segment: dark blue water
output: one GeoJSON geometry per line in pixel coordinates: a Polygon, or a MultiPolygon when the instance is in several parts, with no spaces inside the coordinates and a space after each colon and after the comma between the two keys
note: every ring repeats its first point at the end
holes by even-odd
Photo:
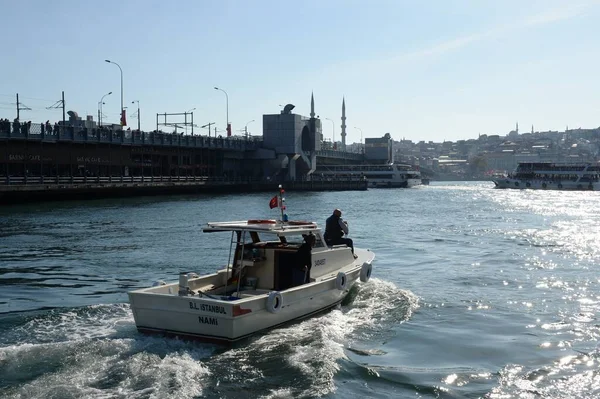
{"type": "Polygon", "coordinates": [[[277,217],[268,206],[269,194],[166,197],[33,205],[0,208],[0,397],[19,398],[248,398],[324,397],[329,398],[591,398],[600,396],[599,338],[600,196],[597,192],[566,192],[494,190],[491,183],[443,183],[411,189],[371,190],[364,192],[288,193],[286,198],[291,218],[323,222],[335,207],[342,208],[356,246],[372,249],[377,256],[371,281],[358,287],[340,308],[293,325],[256,336],[230,348],[200,343],[141,335],[136,331],[125,293],[160,279],[174,281],[179,271],[211,272],[219,268],[228,256],[228,237],[200,232],[203,222],[277,217]]]}

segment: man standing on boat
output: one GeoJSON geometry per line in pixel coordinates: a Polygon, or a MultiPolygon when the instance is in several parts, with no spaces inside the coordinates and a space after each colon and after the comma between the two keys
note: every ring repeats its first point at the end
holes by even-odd
{"type": "Polygon", "coordinates": [[[292,272],[292,282],[293,286],[302,285],[310,281],[310,272],[312,265],[312,257],[311,252],[316,242],[316,237],[311,233],[304,236],[304,243],[301,245],[296,254],[296,265],[292,272]]]}
{"type": "Polygon", "coordinates": [[[351,248],[353,254],[355,258],[357,257],[354,253],[353,241],[351,239],[342,237],[345,235],[347,236],[349,233],[348,225],[342,218],[342,213],[340,209],[335,209],[330,217],[326,221],[325,231],[324,236],[325,241],[328,246],[339,245],[345,245],[351,248]]]}

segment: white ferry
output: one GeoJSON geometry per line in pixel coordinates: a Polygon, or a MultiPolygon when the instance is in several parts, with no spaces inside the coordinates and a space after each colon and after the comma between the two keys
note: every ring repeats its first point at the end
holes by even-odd
{"type": "Polygon", "coordinates": [[[510,174],[505,177],[496,177],[492,179],[496,188],[558,190],[599,190],[600,163],[561,163],[539,162],[537,163],[519,163],[514,173],[510,174]]]}
{"type": "Polygon", "coordinates": [[[406,164],[391,163],[389,164],[371,164],[349,165],[328,165],[320,167],[314,174],[323,178],[339,178],[350,179],[354,178],[367,179],[369,188],[406,188],[416,186],[422,184],[421,172],[416,167],[406,164]]]}

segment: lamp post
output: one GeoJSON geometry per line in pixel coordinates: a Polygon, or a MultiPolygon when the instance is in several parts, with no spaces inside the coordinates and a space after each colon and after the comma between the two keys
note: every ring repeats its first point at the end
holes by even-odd
{"type": "Polygon", "coordinates": [[[137,103],[137,109],[138,127],[138,131],[142,132],[141,131],[141,120],[140,109],[139,100],[136,100],[132,101],[132,104],[137,103]]]}
{"type": "MultiPolygon", "coordinates": [[[[211,125],[213,125],[216,123],[212,122],[207,124],[206,124],[200,127],[201,128],[208,128],[208,137],[210,137],[210,133],[211,125]]],[[[215,136],[216,138],[216,133],[215,136]]]]}
{"type": "Polygon", "coordinates": [[[98,118],[99,126],[102,126],[102,117],[103,109],[102,105],[104,104],[103,99],[107,96],[112,94],[112,91],[102,96],[100,101],[99,104],[99,116],[98,118]]]}
{"type": "Polygon", "coordinates": [[[251,122],[255,122],[255,120],[250,120],[252,121],[247,122],[245,126],[245,135],[247,140],[248,138],[248,133],[247,128],[248,124],[253,123],[251,122]]]}
{"type": "Polygon", "coordinates": [[[119,67],[121,80],[120,82],[121,84],[121,110],[120,115],[121,125],[123,126],[124,121],[123,116],[123,112],[124,108],[123,103],[123,72],[121,66],[117,63],[106,59],[105,62],[110,63],[115,65],[119,67]]]}
{"type": "Polygon", "coordinates": [[[329,118],[325,118],[325,119],[330,121],[332,123],[332,127],[333,135],[332,137],[333,143],[331,144],[335,145],[335,125],[334,121],[329,118]]]}
{"type": "Polygon", "coordinates": [[[193,136],[193,111],[197,109],[195,107],[189,110],[184,113],[184,120],[186,135],[187,133],[187,114],[190,113],[191,115],[191,119],[192,129],[191,133],[193,136]]]}
{"type": "Polygon", "coordinates": [[[361,146],[360,144],[361,151],[362,153],[362,146],[363,136],[363,132],[361,128],[355,127],[353,128],[356,129],[360,131],[360,142],[361,146]]]}
{"type": "Polygon", "coordinates": [[[226,91],[220,88],[216,87],[213,88],[216,90],[218,90],[223,92],[226,96],[226,119],[227,117],[226,128],[228,132],[229,130],[229,126],[228,109],[228,95],[226,91]]]}

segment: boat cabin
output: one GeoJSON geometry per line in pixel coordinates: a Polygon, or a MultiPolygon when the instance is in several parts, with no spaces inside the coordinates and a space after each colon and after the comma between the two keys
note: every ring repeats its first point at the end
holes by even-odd
{"type": "Polygon", "coordinates": [[[315,237],[315,245],[312,250],[312,267],[309,277],[309,282],[314,282],[318,278],[339,269],[339,262],[346,258],[351,259],[352,255],[350,249],[344,245],[328,248],[325,243],[320,230],[314,222],[294,221],[283,222],[272,220],[250,220],[244,221],[208,223],[202,230],[207,233],[220,232],[231,232],[229,256],[226,270],[222,271],[228,277],[226,283],[215,291],[202,291],[220,295],[241,295],[245,296],[261,294],[274,290],[281,291],[293,287],[292,276],[292,269],[297,265],[297,251],[303,243],[305,236],[312,233],[315,237]]]}

